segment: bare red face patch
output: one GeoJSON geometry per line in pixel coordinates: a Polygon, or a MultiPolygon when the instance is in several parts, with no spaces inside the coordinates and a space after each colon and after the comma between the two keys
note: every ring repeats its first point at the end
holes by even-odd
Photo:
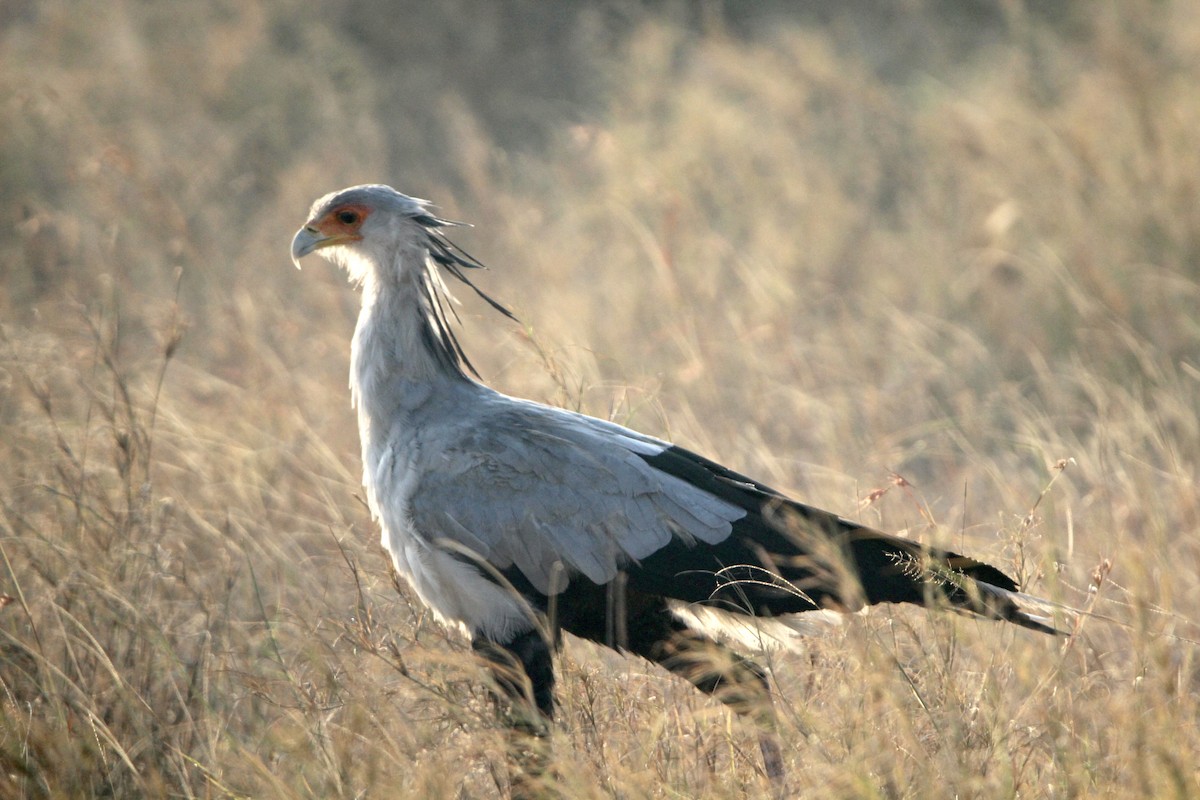
{"type": "Polygon", "coordinates": [[[316,222],[315,227],[328,237],[358,240],[362,238],[360,232],[361,226],[372,211],[370,207],[360,204],[343,204],[332,209],[325,214],[316,222]]]}

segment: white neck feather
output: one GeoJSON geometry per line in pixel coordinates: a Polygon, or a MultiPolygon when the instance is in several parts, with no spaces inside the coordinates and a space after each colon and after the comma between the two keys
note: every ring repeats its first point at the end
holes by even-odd
{"type": "Polygon", "coordinates": [[[433,405],[441,406],[457,387],[473,383],[463,375],[450,353],[438,352],[439,341],[431,327],[422,285],[425,251],[401,251],[395,258],[417,258],[421,261],[391,264],[385,272],[373,267],[362,274],[362,305],[351,347],[350,385],[353,404],[357,410],[368,503],[378,517],[379,470],[387,460],[387,454],[416,435],[415,417],[433,405]]]}
{"type": "Polygon", "coordinates": [[[351,347],[351,387],[354,404],[363,413],[383,419],[407,407],[411,393],[425,395],[437,386],[466,380],[453,352],[447,351],[437,331],[425,285],[425,250],[412,246],[393,253],[394,262],[382,270],[376,265],[362,273],[362,305],[351,347]]]}

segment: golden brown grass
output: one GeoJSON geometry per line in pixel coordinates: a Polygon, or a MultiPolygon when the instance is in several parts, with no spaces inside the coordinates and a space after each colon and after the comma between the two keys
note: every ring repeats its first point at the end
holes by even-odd
{"type": "MultiPolygon", "coordinates": [[[[290,269],[286,245],[314,196],[353,182],[382,179],[477,224],[456,238],[494,269],[479,280],[524,320],[519,330],[465,297],[465,342],[492,385],[666,434],[816,504],[982,556],[1018,575],[1030,590],[1095,612],[1066,647],[1017,629],[912,609],[879,609],[812,643],[810,653],[771,657],[792,789],[809,797],[1189,797],[1199,794],[1200,607],[1200,13],[1187,3],[1067,3],[1051,14],[1018,2],[965,4],[924,0],[882,12],[855,2],[801,14],[755,7],[653,13],[612,2],[549,14],[535,2],[497,7],[270,4],[10,3],[0,11],[0,460],[0,797],[503,797],[505,745],[465,640],[435,624],[391,577],[358,493],[357,443],[344,382],[356,297],[329,268],[290,269]]],[[[562,708],[553,743],[561,793],[573,797],[739,797],[763,793],[754,731],[686,686],[647,665],[571,641],[559,659],[562,708]]]]}

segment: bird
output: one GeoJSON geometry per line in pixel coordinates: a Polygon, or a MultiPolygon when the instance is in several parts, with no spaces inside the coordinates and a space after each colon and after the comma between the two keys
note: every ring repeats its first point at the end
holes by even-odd
{"type": "Polygon", "coordinates": [[[1060,634],[1048,603],[1020,592],[1015,580],[988,563],[877,530],[809,505],[688,449],[603,419],[503,394],[483,383],[456,336],[447,276],[468,287],[507,318],[515,316],[476,285],[468,274],[484,265],[447,237],[456,223],[438,216],[433,205],[378,183],[342,189],[317,199],[290,246],[293,263],[314,252],[342,269],[361,291],[362,303],[350,346],[350,389],[358,421],[366,500],[396,571],[437,618],[468,631],[473,649],[492,670],[496,694],[508,704],[511,728],[542,737],[555,712],[553,656],[565,632],[655,662],[761,724],[764,771],[776,785],[784,779],[779,744],[771,734],[771,696],[767,671],[708,623],[713,617],[756,626],[883,603],[939,606],[1049,634],[1060,634]]]}

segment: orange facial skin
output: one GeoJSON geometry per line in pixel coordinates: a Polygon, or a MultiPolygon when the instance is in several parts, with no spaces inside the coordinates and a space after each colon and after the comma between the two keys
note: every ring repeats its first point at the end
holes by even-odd
{"type": "Polygon", "coordinates": [[[360,204],[344,204],[331,209],[319,218],[309,223],[306,227],[316,230],[327,244],[361,241],[362,237],[360,231],[362,225],[373,209],[368,206],[360,204]]]}

